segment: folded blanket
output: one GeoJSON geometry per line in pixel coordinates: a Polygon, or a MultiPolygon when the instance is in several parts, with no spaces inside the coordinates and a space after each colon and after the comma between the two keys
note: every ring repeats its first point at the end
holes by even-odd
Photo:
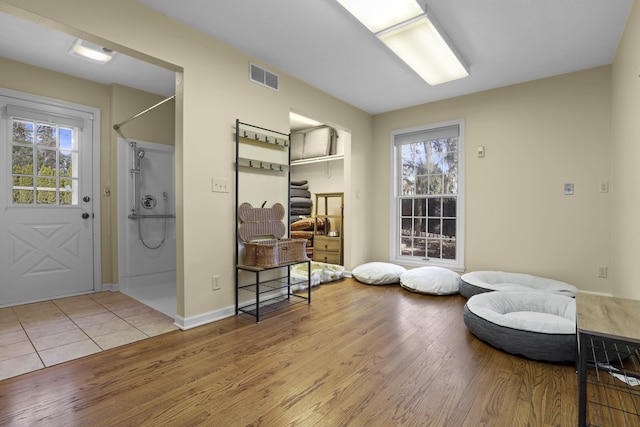
{"type": "Polygon", "coordinates": [[[296,188],[292,187],[290,191],[290,196],[293,197],[300,197],[309,198],[312,196],[311,195],[310,191],[303,189],[296,188]]]}
{"type": "Polygon", "coordinates": [[[290,214],[293,215],[305,215],[307,216],[311,214],[311,209],[309,206],[308,208],[302,207],[292,207],[290,211],[290,214]]]}
{"type": "Polygon", "coordinates": [[[290,201],[290,205],[293,207],[311,207],[313,203],[311,199],[302,197],[292,197],[290,201]]]}

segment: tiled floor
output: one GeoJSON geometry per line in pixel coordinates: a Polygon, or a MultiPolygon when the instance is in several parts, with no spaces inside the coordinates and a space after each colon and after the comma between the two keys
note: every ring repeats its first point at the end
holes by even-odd
{"type": "Polygon", "coordinates": [[[93,294],[71,297],[5,308],[0,308],[0,380],[8,378],[50,366],[177,329],[172,318],[160,313],[130,297],[118,292],[102,292],[93,294]]]}

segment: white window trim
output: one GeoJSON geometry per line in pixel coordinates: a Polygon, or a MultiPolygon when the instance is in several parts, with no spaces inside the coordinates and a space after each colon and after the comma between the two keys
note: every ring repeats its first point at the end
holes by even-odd
{"type": "Polygon", "coordinates": [[[464,257],[465,214],[464,203],[464,165],[465,161],[464,140],[464,119],[446,121],[410,128],[401,129],[392,131],[390,135],[390,184],[391,182],[389,205],[389,225],[390,229],[389,250],[389,256],[390,262],[403,265],[419,267],[424,266],[438,266],[461,272],[465,270],[464,257]],[[399,213],[398,192],[400,187],[398,183],[399,164],[400,160],[396,155],[397,151],[394,141],[397,135],[418,132],[453,125],[459,125],[459,159],[457,213],[457,223],[456,260],[452,261],[440,260],[418,260],[413,257],[403,257],[400,253],[398,230],[399,213]]]}

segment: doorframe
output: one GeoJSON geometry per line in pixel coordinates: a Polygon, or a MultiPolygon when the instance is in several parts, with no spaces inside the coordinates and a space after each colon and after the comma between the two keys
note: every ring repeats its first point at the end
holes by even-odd
{"type": "MultiPolygon", "coordinates": [[[[48,97],[13,90],[0,87],[0,96],[8,97],[31,102],[44,104],[50,106],[64,108],[92,115],[91,136],[92,134],[92,186],[93,214],[92,235],[93,241],[93,288],[94,292],[102,290],[101,276],[101,232],[100,228],[101,220],[101,202],[100,163],[100,151],[101,143],[100,139],[101,117],[99,108],[48,97]]],[[[6,166],[3,164],[2,169],[6,166]]],[[[3,173],[7,172],[2,170],[3,173]]]]}

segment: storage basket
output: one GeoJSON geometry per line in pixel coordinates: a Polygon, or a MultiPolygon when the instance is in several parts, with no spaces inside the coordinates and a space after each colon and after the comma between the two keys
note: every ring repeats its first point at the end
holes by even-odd
{"type": "Polygon", "coordinates": [[[260,268],[270,268],[296,262],[309,261],[306,252],[306,245],[307,239],[282,238],[286,232],[285,224],[281,221],[284,216],[284,207],[278,203],[274,204],[272,208],[254,208],[248,203],[243,203],[238,210],[241,222],[238,234],[245,246],[245,253],[243,264],[247,266],[254,266],[260,268]],[[272,239],[253,240],[257,237],[264,237],[267,236],[276,237],[272,239]]]}
{"type": "Polygon", "coordinates": [[[271,255],[268,250],[261,250],[259,255],[257,250],[262,247],[271,248],[275,248],[277,244],[277,239],[269,239],[271,240],[266,240],[250,242],[244,242],[245,248],[244,265],[249,266],[254,266],[263,267],[267,264],[277,265],[277,251],[271,249],[271,255]]]}
{"type": "Polygon", "coordinates": [[[307,261],[309,260],[306,254],[306,239],[272,239],[249,242],[245,242],[245,252],[244,265],[265,268],[277,267],[278,265],[301,261],[307,261]]]}
{"type": "Polygon", "coordinates": [[[278,240],[278,252],[279,264],[282,264],[308,260],[306,253],[306,245],[307,239],[292,239],[288,238],[278,240]]]}

